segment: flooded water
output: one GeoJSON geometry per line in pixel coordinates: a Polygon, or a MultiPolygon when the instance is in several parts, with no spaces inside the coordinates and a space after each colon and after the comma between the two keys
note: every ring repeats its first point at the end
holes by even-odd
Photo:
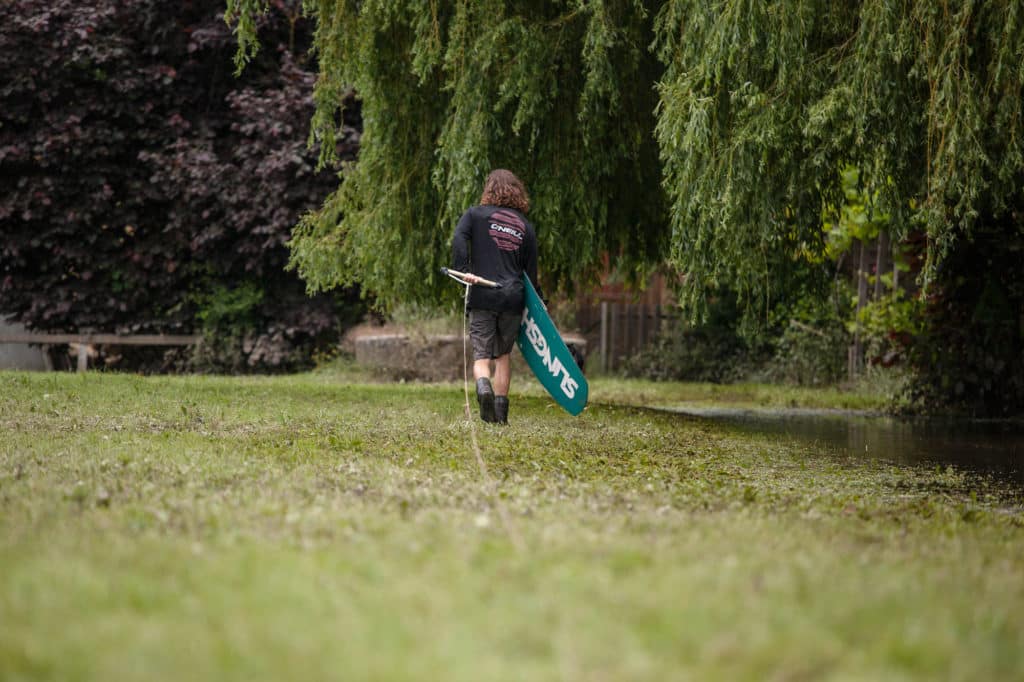
{"type": "Polygon", "coordinates": [[[957,468],[993,475],[1005,481],[1024,486],[1024,425],[1018,422],[933,419],[908,419],[824,410],[763,410],[709,409],[682,407],[671,411],[699,418],[732,425],[745,432],[772,434],[818,444],[851,456],[877,459],[900,464],[930,466],[952,465],[957,468]]]}

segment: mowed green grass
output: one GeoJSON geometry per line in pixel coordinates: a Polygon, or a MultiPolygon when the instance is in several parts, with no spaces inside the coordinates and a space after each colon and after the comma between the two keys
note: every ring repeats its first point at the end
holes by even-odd
{"type": "Polygon", "coordinates": [[[476,426],[489,478],[480,474],[463,411],[463,386],[350,383],[354,377],[329,373],[275,378],[161,377],[0,373],[0,680],[569,680],[1024,679],[1024,518],[1019,491],[951,469],[912,469],[850,459],[783,440],[746,435],[704,421],[628,407],[630,384],[594,382],[591,408],[571,419],[530,388],[513,396],[510,427],[476,426]]]}

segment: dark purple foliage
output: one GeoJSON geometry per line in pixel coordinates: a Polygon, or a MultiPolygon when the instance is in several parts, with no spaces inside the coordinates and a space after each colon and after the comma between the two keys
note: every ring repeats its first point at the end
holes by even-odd
{"type": "MultiPolygon", "coordinates": [[[[168,3],[146,0],[112,3],[95,0],[24,1],[0,4],[0,265],[0,315],[11,316],[35,330],[119,332],[217,332],[216,352],[204,354],[207,367],[232,370],[287,369],[302,365],[316,346],[336,339],[342,316],[357,305],[354,293],[308,298],[297,275],[285,271],[288,235],[301,214],[318,206],[337,183],[336,172],[316,171],[316,152],[306,149],[314,69],[301,61],[309,37],[293,3],[280,2],[261,30],[263,50],[240,79],[233,76],[234,39],[222,19],[222,1],[168,3]],[[209,314],[239,287],[250,293],[231,314],[209,314]]],[[[339,151],[343,158],[355,158],[359,132],[346,125],[339,151]]]]}

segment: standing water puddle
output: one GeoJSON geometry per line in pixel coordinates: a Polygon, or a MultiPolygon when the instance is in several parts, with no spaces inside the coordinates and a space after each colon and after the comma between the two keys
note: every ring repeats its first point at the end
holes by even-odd
{"type": "Polygon", "coordinates": [[[673,407],[670,411],[731,425],[747,433],[775,434],[822,445],[855,457],[871,458],[904,465],[939,466],[952,465],[956,468],[987,474],[1014,484],[1024,484],[1024,426],[1018,422],[933,419],[899,419],[868,414],[825,410],[755,410],[690,407],[673,407]]]}

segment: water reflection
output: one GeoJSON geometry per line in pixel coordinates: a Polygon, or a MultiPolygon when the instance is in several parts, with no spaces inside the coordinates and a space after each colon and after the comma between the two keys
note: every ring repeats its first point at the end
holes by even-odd
{"type": "Polygon", "coordinates": [[[763,410],[709,409],[682,407],[672,411],[735,426],[745,432],[776,434],[825,445],[853,456],[879,459],[900,464],[925,465],[931,466],[952,464],[956,467],[994,475],[1002,479],[1024,484],[1024,424],[1001,421],[962,421],[943,419],[899,419],[888,417],[823,410],[763,410]]]}

